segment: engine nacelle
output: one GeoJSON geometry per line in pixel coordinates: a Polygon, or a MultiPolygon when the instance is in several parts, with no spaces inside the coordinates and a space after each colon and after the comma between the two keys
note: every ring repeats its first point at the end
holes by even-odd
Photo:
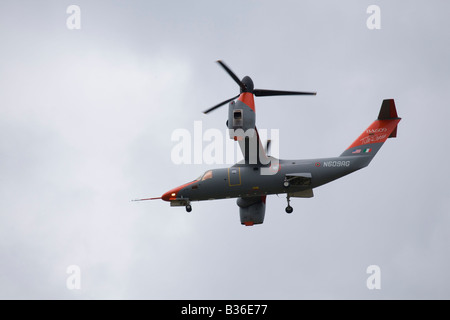
{"type": "MultiPolygon", "coordinates": [[[[239,100],[235,101],[237,102],[232,101],[229,105],[229,111],[227,124],[230,134],[230,138],[236,140],[241,140],[245,136],[253,137],[255,130],[255,123],[256,119],[255,112],[247,105],[243,102],[239,100]]],[[[251,94],[249,93],[243,93],[246,94],[251,94]]]]}
{"type": "Polygon", "coordinates": [[[251,226],[255,224],[262,224],[264,220],[265,214],[265,209],[266,205],[265,204],[266,196],[262,196],[262,197],[240,198],[237,199],[237,204],[239,207],[241,224],[248,226],[251,226]]]}

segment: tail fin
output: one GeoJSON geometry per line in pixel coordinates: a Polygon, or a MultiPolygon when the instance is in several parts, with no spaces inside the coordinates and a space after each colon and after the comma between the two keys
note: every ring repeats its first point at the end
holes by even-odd
{"type": "Polygon", "coordinates": [[[383,144],[388,138],[395,138],[397,135],[397,126],[401,119],[397,114],[394,99],[385,99],[383,102],[377,119],[340,155],[343,156],[350,156],[371,155],[372,157],[376,154],[383,144]]]}

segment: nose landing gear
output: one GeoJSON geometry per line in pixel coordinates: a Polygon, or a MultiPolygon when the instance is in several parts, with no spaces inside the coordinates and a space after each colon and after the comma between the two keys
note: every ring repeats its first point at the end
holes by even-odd
{"type": "Polygon", "coordinates": [[[187,204],[185,208],[188,213],[192,211],[192,206],[189,204],[187,204]]]}
{"type": "Polygon", "coordinates": [[[293,212],[293,208],[290,205],[290,197],[288,193],[287,195],[287,204],[288,204],[286,208],[285,209],[286,213],[291,214],[293,212]]]}

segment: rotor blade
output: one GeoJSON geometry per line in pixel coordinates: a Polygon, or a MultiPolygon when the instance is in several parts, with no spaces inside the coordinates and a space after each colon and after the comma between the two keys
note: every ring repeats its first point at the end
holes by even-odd
{"type": "Polygon", "coordinates": [[[130,201],[141,201],[152,200],[163,199],[160,197],[156,197],[154,198],[150,198],[140,199],[136,199],[130,201]]]}
{"type": "Polygon", "coordinates": [[[318,93],[314,92],[308,92],[288,91],[273,90],[261,89],[254,89],[253,92],[254,95],[259,97],[262,96],[272,96],[291,95],[315,95],[318,93]]]}
{"type": "Polygon", "coordinates": [[[222,102],[202,112],[205,114],[206,114],[220,107],[225,104],[226,104],[239,97],[240,95],[240,94],[236,96],[222,102]]]}
{"type": "Polygon", "coordinates": [[[225,63],[220,60],[217,60],[217,64],[218,62],[233,79],[240,87],[242,91],[245,91],[246,88],[244,84],[236,75],[233,71],[231,71],[225,63]]]}

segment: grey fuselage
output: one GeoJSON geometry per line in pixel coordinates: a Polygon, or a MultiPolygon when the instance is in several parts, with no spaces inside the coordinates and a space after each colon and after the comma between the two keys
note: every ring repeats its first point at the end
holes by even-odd
{"type": "Polygon", "coordinates": [[[178,192],[177,198],[193,201],[245,197],[251,197],[285,193],[294,194],[307,190],[311,190],[332,181],[365,167],[369,164],[373,156],[358,155],[360,156],[344,156],[329,158],[302,160],[279,160],[279,170],[274,174],[263,174],[261,166],[254,166],[238,163],[229,168],[224,168],[209,170],[211,178],[203,180],[200,179],[187,185],[178,192]],[[312,177],[308,183],[298,185],[292,184],[287,187],[284,184],[286,177],[297,174],[308,174],[312,177]]]}

